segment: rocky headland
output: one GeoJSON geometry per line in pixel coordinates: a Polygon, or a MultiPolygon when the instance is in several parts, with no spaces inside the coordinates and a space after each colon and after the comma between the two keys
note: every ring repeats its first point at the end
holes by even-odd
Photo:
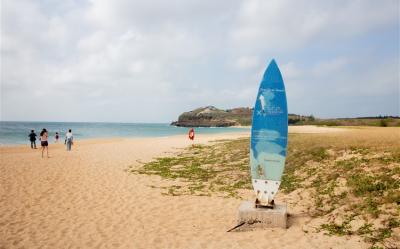
{"type": "MultiPolygon", "coordinates": [[[[183,127],[218,127],[241,126],[250,126],[252,122],[252,118],[253,108],[243,107],[223,110],[210,105],[205,107],[201,107],[194,110],[182,113],[178,118],[178,120],[171,123],[171,125],[183,127]]],[[[335,126],[400,126],[400,117],[384,116],[351,118],[322,119],[316,118],[312,115],[308,116],[293,114],[288,114],[288,121],[289,125],[312,125],[335,126]]]]}
{"type": "Polygon", "coordinates": [[[252,113],[252,109],[245,107],[230,109],[225,110],[219,109],[213,106],[206,106],[187,112],[182,113],[178,118],[178,121],[171,122],[171,125],[179,126],[184,127],[218,127],[241,126],[246,126],[251,125],[252,113]]]}

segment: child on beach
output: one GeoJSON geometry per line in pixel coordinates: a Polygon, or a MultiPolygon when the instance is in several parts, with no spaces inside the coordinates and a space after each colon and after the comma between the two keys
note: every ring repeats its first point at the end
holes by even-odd
{"type": "Polygon", "coordinates": [[[33,131],[35,130],[31,130],[31,132],[28,136],[30,140],[31,144],[31,148],[33,149],[37,149],[36,144],[36,136],[37,136],[35,132],[33,131]]]}
{"type": "Polygon", "coordinates": [[[57,131],[55,134],[55,143],[58,143],[59,139],[59,134],[57,131]]]}
{"type": "Polygon", "coordinates": [[[65,139],[65,143],[67,147],[67,151],[71,151],[71,148],[73,144],[73,138],[72,131],[70,128],[69,130],[66,134],[65,139]]]}
{"type": "Polygon", "coordinates": [[[46,149],[47,158],[49,158],[48,151],[48,133],[46,129],[44,127],[40,134],[40,138],[42,149],[42,157],[43,159],[44,150],[46,149]]]}

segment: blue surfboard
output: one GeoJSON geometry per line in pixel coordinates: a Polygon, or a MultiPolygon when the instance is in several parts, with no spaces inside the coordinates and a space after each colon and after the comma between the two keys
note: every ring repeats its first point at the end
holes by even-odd
{"type": "Polygon", "coordinates": [[[267,206],[273,206],[275,196],[279,188],[285,164],[287,146],[288,126],[288,119],[287,102],[285,88],[281,73],[275,61],[276,60],[272,60],[266,70],[260,84],[253,113],[251,134],[250,157],[250,162],[252,183],[256,196],[256,205],[267,206]]]}

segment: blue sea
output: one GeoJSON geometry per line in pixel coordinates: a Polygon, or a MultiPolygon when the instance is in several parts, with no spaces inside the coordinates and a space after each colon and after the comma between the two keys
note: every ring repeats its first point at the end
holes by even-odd
{"type": "MultiPolygon", "coordinates": [[[[29,140],[28,135],[33,128],[38,136],[43,127],[47,129],[49,133],[49,141],[53,142],[55,133],[58,132],[62,141],[68,129],[71,129],[75,139],[100,138],[125,137],[162,137],[189,133],[188,132],[188,128],[171,126],[169,124],[161,123],[104,123],[82,122],[26,122],[0,121],[0,145],[9,145],[28,144],[29,140]]],[[[195,128],[196,134],[208,134],[230,132],[238,132],[248,130],[247,128],[227,128],[195,128]]]]}

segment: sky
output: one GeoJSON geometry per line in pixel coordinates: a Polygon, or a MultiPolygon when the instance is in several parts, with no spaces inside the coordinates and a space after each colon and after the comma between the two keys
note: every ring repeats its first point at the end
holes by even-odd
{"type": "Polygon", "coordinates": [[[222,109],[253,106],[263,72],[274,57],[281,70],[286,87],[289,112],[325,118],[394,115],[400,115],[400,64],[399,60],[400,0],[337,0],[333,1],[305,0],[218,0],[156,0],[152,1],[120,0],[68,0],[60,1],[2,0],[1,5],[1,56],[0,63],[1,93],[0,120],[25,121],[147,122],[169,122],[177,119],[180,113],[204,106],[212,105],[222,109]]]}

